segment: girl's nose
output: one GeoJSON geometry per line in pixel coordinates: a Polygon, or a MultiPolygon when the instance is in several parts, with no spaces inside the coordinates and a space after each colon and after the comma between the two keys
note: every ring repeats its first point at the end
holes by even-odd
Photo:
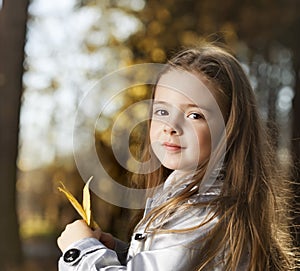
{"type": "Polygon", "coordinates": [[[164,124],[164,125],[163,129],[164,133],[171,135],[181,135],[182,133],[182,129],[177,125],[168,124],[164,124]]]}

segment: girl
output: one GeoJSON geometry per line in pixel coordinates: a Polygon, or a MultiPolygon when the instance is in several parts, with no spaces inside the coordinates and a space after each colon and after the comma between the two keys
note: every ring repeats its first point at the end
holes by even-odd
{"type": "Polygon", "coordinates": [[[135,228],[128,251],[123,243],[98,229],[93,231],[81,219],[67,226],[58,240],[58,244],[63,253],[59,263],[59,271],[116,270],[166,271],[183,270],[242,270],[255,271],[278,270],[284,271],[295,270],[290,240],[287,228],[286,213],[277,197],[283,185],[258,116],[254,95],[248,80],[237,60],[224,49],[212,44],[205,44],[196,49],[185,50],[174,57],[160,76],[153,93],[152,115],[149,127],[149,135],[145,145],[144,159],[148,159],[152,153],[161,163],[160,169],[145,176],[147,187],[160,187],[156,193],[147,200],[144,216],[135,228]]]}

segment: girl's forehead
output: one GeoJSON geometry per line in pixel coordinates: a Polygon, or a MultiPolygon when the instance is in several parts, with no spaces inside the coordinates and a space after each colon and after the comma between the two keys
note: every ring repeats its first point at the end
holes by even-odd
{"type": "Polygon", "coordinates": [[[154,100],[164,100],[169,101],[179,99],[183,101],[187,101],[191,102],[191,98],[182,91],[179,91],[176,89],[171,88],[166,86],[158,85],[156,87],[154,98],[154,100]]]}
{"type": "Polygon", "coordinates": [[[185,101],[202,107],[205,105],[205,107],[214,108],[217,103],[211,91],[212,87],[208,82],[200,79],[202,77],[196,75],[192,73],[181,70],[171,70],[161,76],[156,86],[155,90],[154,99],[164,99],[172,101],[172,99],[178,99],[180,98],[185,101]]]}

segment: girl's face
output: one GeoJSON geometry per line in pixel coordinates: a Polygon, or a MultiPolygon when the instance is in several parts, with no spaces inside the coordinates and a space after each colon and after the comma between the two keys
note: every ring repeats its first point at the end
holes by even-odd
{"type": "Polygon", "coordinates": [[[158,84],[156,88],[153,104],[152,119],[150,129],[150,140],[153,151],[164,167],[174,170],[182,170],[184,171],[194,169],[202,162],[209,158],[211,151],[211,136],[209,127],[206,119],[211,116],[207,108],[207,104],[203,106],[194,99],[190,99],[189,94],[193,97],[200,96],[201,101],[206,100],[204,96],[201,100],[201,91],[193,86],[183,93],[172,88],[173,87],[158,84]]]}

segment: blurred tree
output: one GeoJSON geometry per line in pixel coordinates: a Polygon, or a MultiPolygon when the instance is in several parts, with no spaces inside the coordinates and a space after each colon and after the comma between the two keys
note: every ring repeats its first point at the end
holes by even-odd
{"type": "MultiPolygon", "coordinates": [[[[299,50],[300,46],[300,39],[298,36],[300,25],[300,16],[298,16],[298,20],[294,23],[290,29],[287,34],[288,35],[287,40],[291,42],[292,48],[294,55],[295,84],[295,95],[293,101],[293,112],[292,116],[293,120],[292,133],[292,154],[293,162],[294,166],[293,177],[296,182],[295,189],[294,188],[295,194],[295,205],[298,206],[298,211],[300,204],[300,191],[299,187],[300,183],[300,124],[299,120],[300,112],[300,54],[299,50]]],[[[300,216],[296,209],[295,214],[295,224],[297,225],[297,229],[295,230],[298,243],[300,247],[300,216]]]]}
{"type": "MultiPolygon", "coordinates": [[[[82,180],[77,171],[73,156],[73,143],[72,139],[73,125],[79,104],[91,87],[104,75],[114,70],[132,63],[132,55],[130,49],[122,42],[142,27],[140,21],[136,19],[134,14],[143,8],[144,0],[130,1],[88,0],[82,1],[72,0],[63,5],[59,5],[54,1],[41,0],[31,2],[29,9],[30,20],[28,22],[28,40],[26,44],[26,59],[25,64],[26,72],[23,78],[25,89],[22,101],[22,111],[20,141],[19,161],[20,171],[18,186],[20,201],[21,236],[27,238],[40,234],[53,233],[54,226],[60,230],[77,215],[63,196],[54,197],[52,188],[48,182],[52,181],[55,191],[59,181],[63,181],[77,197],[81,197],[82,180]],[[33,168],[42,173],[38,177],[34,172],[33,168]]],[[[95,199],[95,217],[103,229],[111,231],[122,237],[125,228],[120,223],[120,216],[124,214],[127,210],[120,210],[115,206],[106,205],[103,201],[95,199]]],[[[118,175],[121,182],[126,182],[126,176],[104,144],[107,138],[103,134],[98,146],[102,146],[101,151],[107,158],[108,171],[114,177],[118,175]]],[[[93,121],[89,113],[94,112],[99,112],[103,101],[109,96],[110,88],[97,90],[101,100],[89,107],[88,115],[81,115],[77,117],[80,123],[81,131],[93,121]]],[[[86,138],[83,133],[77,147],[84,158],[86,138]]]]}
{"type": "Polygon", "coordinates": [[[0,140],[0,178],[1,182],[0,197],[0,256],[0,270],[11,270],[11,266],[20,262],[22,257],[16,209],[16,164],[18,148],[18,134],[19,118],[20,102],[22,87],[23,59],[24,55],[23,50],[25,38],[27,15],[28,0],[12,0],[4,2],[0,15],[0,91],[1,95],[0,104],[0,125],[1,129],[0,140]]]}

